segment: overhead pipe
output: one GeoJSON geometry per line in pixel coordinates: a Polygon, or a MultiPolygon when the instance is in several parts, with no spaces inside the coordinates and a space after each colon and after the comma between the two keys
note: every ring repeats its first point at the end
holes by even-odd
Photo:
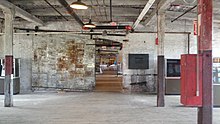
{"type": "Polygon", "coordinates": [[[177,20],[181,17],[183,16],[198,6],[196,5],[194,6],[191,8],[190,8],[187,10],[182,14],[175,18],[176,19],[171,20],[171,22],[173,22],[177,20]]]}
{"type": "MultiPolygon", "coordinates": [[[[165,32],[165,34],[191,34],[191,32],[165,32]]],[[[134,32],[130,32],[133,33],[158,33],[155,31],[132,31],[134,32]]]]}
{"type": "Polygon", "coordinates": [[[59,14],[60,14],[61,18],[62,17],[67,21],[69,20],[60,12],[52,5],[50,4],[51,3],[46,0],[43,0],[51,7],[59,14]]]}
{"type": "Polygon", "coordinates": [[[110,0],[110,20],[112,23],[112,0],[110,0]]]}
{"type": "MultiPolygon", "coordinates": [[[[103,35],[103,33],[93,32],[89,33],[82,33],[80,34],[89,35],[103,35]]],[[[115,34],[108,33],[107,36],[126,36],[128,34],[119,34],[115,33],[115,34]]]]}
{"type": "MultiPolygon", "coordinates": [[[[14,27],[15,30],[21,30],[29,32],[31,31],[36,33],[29,33],[32,34],[42,34],[39,32],[51,32],[49,33],[43,33],[46,34],[51,34],[66,33],[64,34],[69,33],[77,34],[88,35],[103,35],[103,33],[97,32],[79,32],[73,31],[57,30],[48,30],[40,29],[36,26],[34,29],[28,28],[20,28],[14,27]]],[[[113,34],[109,33],[107,33],[107,36],[126,36],[126,34],[118,33],[113,34]]],[[[3,35],[3,33],[0,33],[0,35],[3,35]]],[[[19,34],[19,33],[15,33],[15,34],[19,34]]],[[[24,34],[22,33],[20,33],[20,34],[24,34]]],[[[28,32],[27,34],[29,34],[28,32]]]]}
{"type": "Polygon", "coordinates": [[[107,47],[113,47],[111,46],[118,47],[122,47],[122,44],[115,45],[111,45],[101,44],[85,44],[88,45],[94,45],[98,47],[106,46],[107,47]]]}
{"type": "Polygon", "coordinates": [[[115,43],[119,43],[118,42],[113,40],[102,38],[93,38],[93,40],[99,40],[111,42],[115,43]]]}
{"type": "Polygon", "coordinates": [[[39,29],[38,25],[37,27],[36,25],[35,29],[27,28],[20,28],[14,27],[15,30],[19,30],[28,31],[41,32],[73,32],[71,31],[57,30],[47,30],[39,29]]]}
{"type": "Polygon", "coordinates": [[[58,0],[61,5],[65,7],[65,8],[68,12],[80,25],[81,26],[85,25],[84,24],[80,18],[79,17],[69,5],[66,1],[67,0],[58,0]]]}
{"type": "Polygon", "coordinates": [[[134,29],[135,29],[143,18],[146,14],[152,5],[154,4],[155,0],[149,0],[147,4],[146,4],[144,8],[135,22],[132,27],[134,29]]]}
{"type": "MultiPolygon", "coordinates": [[[[100,26],[102,25],[98,26],[98,25],[94,28],[92,29],[107,29],[112,30],[110,29],[114,30],[117,29],[121,29],[132,30],[132,27],[129,25],[115,25],[117,26],[106,25],[100,26]]],[[[90,28],[84,28],[85,30],[90,28]]]]}

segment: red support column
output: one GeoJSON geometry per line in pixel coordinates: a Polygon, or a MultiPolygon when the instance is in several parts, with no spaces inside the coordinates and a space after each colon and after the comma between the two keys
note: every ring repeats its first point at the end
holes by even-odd
{"type": "Polygon", "coordinates": [[[202,57],[202,67],[201,69],[202,75],[201,79],[202,83],[202,106],[198,108],[198,124],[212,124],[213,98],[212,93],[213,95],[212,74],[212,22],[213,4],[213,0],[198,0],[198,52],[202,57]]]}
{"type": "Polygon", "coordinates": [[[11,55],[6,55],[5,58],[5,77],[4,86],[5,102],[5,107],[9,107],[13,106],[13,100],[12,102],[13,98],[12,100],[13,92],[13,83],[11,77],[13,66],[13,56],[11,55]]]}

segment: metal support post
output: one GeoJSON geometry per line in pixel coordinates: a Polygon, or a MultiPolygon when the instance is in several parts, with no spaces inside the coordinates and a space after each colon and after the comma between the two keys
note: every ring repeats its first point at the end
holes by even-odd
{"type": "Polygon", "coordinates": [[[212,74],[212,24],[213,4],[213,0],[198,0],[198,55],[199,53],[202,57],[202,67],[201,69],[202,75],[201,79],[202,83],[202,93],[199,94],[202,94],[202,106],[198,108],[198,124],[212,124],[213,110],[213,93],[212,74]]]}
{"type": "Polygon", "coordinates": [[[165,11],[159,11],[157,16],[158,18],[157,23],[159,24],[157,25],[158,31],[158,36],[157,34],[159,42],[158,48],[158,52],[157,69],[158,73],[157,82],[157,107],[164,107],[165,105],[165,99],[164,101],[165,93],[165,66],[164,49],[164,45],[165,29],[165,11]]]}

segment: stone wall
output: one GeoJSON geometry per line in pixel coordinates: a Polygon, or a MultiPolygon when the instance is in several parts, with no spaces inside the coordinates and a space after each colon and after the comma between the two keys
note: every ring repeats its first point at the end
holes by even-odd
{"type": "Polygon", "coordinates": [[[44,36],[35,36],[33,40],[32,71],[32,87],[59,88],[66,88],[72,90],[92,90],[95,84],[95,74],[94,70],[95,56],[95,51],[94,46],[88,45],[93,43],[93,41],[86,39],[82,37],[69,35],[48,35],[44,36]]]}
{"type": "MultiPolygon", "coordinates": [[[[27,92],[31,91],[32,87],[35,89],[40,88],[65,88],[71,90],[92,90],[95,85],[95,72],[94,68],[95,58],[95,46],[86,44],[94,44],[94,42],[86,37],[88,36],[82,36],[70,34],[55,34],[48,35],[44,34],[38,35],[14,34],[14,44],[13,49],[15,58],[20,58],[20,68],[21,92],[27,92]]],[[[1,46],[0,53],[0,57],[3,58],[3,41],[1,36],[0,44],[1,46]]]]}

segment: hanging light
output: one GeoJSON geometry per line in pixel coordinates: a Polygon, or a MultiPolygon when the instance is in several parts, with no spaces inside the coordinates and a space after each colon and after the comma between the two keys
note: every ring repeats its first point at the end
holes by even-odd
{"type": "Polygon", "coordinates": [[[91,7],[91,9],[90,12],[91,10],[90,15],[89,22],[85,24],[84,24],[83,28],[95,28],[96,26],[97,25],[93,24],[91,19],[92,17],[91,18],[92,9],[91,7]]]}
{"type": "Polygon", "coordinates": [[[87,28],[95,28],[96,26],[96,25],[92,23],[91,18],[90,18],[88,23],[84,24],[84,26],[82,27],[87,28]]]}
{"type": "Polygon", "coordinates": [[[72,3],[70,6],[71,8],[76,9],[88,9],[88,6],[82,2],[80,1],[82,0],[77,0],[77,1],[72,3]]]}

